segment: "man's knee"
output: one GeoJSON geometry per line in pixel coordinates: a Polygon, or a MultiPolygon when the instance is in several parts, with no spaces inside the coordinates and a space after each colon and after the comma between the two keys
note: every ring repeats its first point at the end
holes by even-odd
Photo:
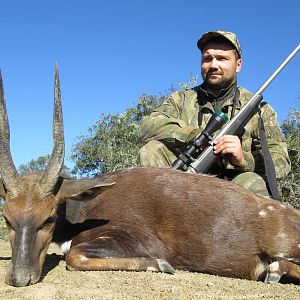
{"type": "Polygon", "coordinates": [[[142,166],[150,166],[165,167],[170,166],[170,165],[176,158],[175,154],[166,147],[162,142],[154,140],[152,140],[146,144],[141,148],[139,152],[139,156],[140,162],[142,166]]]}
{"type": "Polygon", "coordinates": [[[253,172],[246,172],[238,175],[233,178],[232,181],[241,186],[257,194],[265,197],[269,197],[269,194],[267,186],[265,180],[259,175],[253,172]]]}

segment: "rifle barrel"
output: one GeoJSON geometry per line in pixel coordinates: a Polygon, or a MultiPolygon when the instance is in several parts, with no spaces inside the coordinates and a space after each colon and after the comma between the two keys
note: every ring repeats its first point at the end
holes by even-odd
{"type": "Polygon", "coordinates": [[[274,79],[282,70],[290,61],[297,53],[300,49],[300,44],[298,44],[298,45],[288,56],[274,72],[268,79],[260,88],[256,93],[257,94],[261,94],[274,79]]]}

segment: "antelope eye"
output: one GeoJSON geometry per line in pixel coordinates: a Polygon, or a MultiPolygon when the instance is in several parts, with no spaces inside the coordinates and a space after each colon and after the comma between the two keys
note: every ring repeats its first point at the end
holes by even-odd
{"type": "Polygon", "coordinates": [[[45,224],[53,223],[56,222],[57,217],[55,216],[51,216],[53,217],[50,217],[46,220],[45,224]]]}
{"type": "Polygon", "coordinates": [[[51,216],[53,217],[49,217],[40,227],[39,230],[41,230],[47,228],[49,226],[54,225],[52,224],[56,221],[56,217],[55,216],[51,216]]]}
{"type": "Polygon", "coordinates": [[[8,229],[12,228],[12,225],[11,224],[5,216],[4,218],[5,222],[8,229]]]}

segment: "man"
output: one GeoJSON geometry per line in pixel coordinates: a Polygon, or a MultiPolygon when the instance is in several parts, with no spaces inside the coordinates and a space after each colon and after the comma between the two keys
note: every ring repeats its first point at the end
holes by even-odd
{"type": "MultiPolygon", "coordinates": [[[[147,144],[140,149],[140,161],[143,166],[155,166],[166,167],[170,165],[185,148],[205,127],[213,112],[219,110],[227,114],[230,119],[251,98],[252,93],[242,87],[237,86],[237,75],[242,69],[242,53],[239,41],[234,33],[219,30],[205,33],[198,41],[197,45],[202,54],[201,66],[202,84],[189,90],[175,92],[158,108],[153,111],[150,115],[144,118],[140,128],[140,139],[147,144]]],[[[269,191],[265,179],[265,170],[260,141],[258,126],[259,113],[256,113],[245,127],[244,133],[241,137],[233,135],[226,135],[215,141],[214,153],[220,157],[219,162],[212,167],[209,173],[217,175],[222,178],[230,180],[258,194],[268,197],[269,191]]],[[[265,104],[261,109],[260,113],[264,123],[269,149],[274,163],[277,180],[283,180],[290,170],[290,162],[287,151],[287,147],[279,126],[276,113],[269,104],[265,104]]]]}

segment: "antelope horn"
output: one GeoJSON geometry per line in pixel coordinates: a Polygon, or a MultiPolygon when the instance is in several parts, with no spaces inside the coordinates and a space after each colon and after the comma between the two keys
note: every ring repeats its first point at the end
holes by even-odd
{"type": "Polygon", "coordinates": [[[10,150],[10,134],[9,125],[6,107],[2,77],[1,70],[0,71],[0,170],[4,186],[8,194],[12,197],[16,197],[17,195],[25,190],[25,188],[21,180],[14,164],[12,158],[10,150]]]}
{"type": "Polygon", "coordinates": [[[58,66],[56,63],[55,72],[54,102],[53,127],[53,138],[54,144],[51,156],[48,164],[39,181],[38,186],[42,197],[45,197],[52,193],[53,193],[54,189],[64,163],[64,147],[65,149],[64,140],[64,129],[63,122],[62,109],[59,77],[58,70],[58,66]]]}

